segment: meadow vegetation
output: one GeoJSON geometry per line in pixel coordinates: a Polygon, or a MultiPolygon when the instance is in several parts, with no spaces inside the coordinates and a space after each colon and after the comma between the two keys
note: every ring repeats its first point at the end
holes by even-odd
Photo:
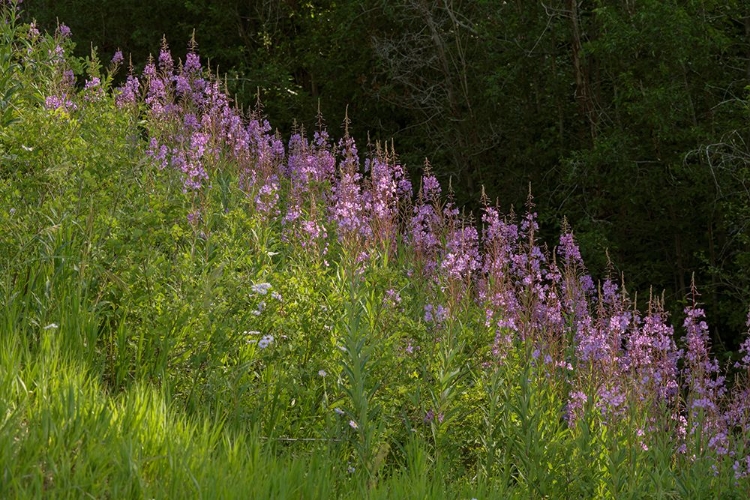
{"type": "Polygon", "coordinates": [[[18,21],[18,5],[3,1],[0,54],[0,495],[5,498],[701,498],[747,498],[750,493],[750,340],[730,364],[721,366],[713,356],[698,290],[693,286],[681,328],[670,325],[661,298],[629,296],[620,276],[589,277],[568,224],[550,247],[541,241],[532,196],[520,211],[505,214],[488,198],[480,215],[461,213],[426,166],[424,176],[412,184],[390,144],[355,143],[345,120],[339,141],[328,134],[322,116],[311,130],[299,126],[287,142],[273,132],[260,104],[246,114],[232,105],[220,78],[203,65],[193,40],[185,61],[173,60],[166,41],[141,74],[135,74],[119,52],[104,64],[95,52],[85,59],[71,57],[72,33],[63,23],[50,35],[18,21]],[[111,83],[117,71],[128,75],[121,87],[111,83]]]}

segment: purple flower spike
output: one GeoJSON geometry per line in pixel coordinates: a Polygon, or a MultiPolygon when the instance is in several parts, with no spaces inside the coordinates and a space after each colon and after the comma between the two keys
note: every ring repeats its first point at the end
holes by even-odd
{"type": "Polygon", "coordinates": [[[64,111],[72,111],[77,109],[77,105],[72,101],[65,95],[60,96],[48,96],[45,100],[45,107],[50,110],[55,110],[60,109],[64,111]]]}
{"type": "Polygon", "coordinates": [[[566,419],[570,428],[575,427],[577,419],[584,415],[583,414],[583,409],[588,400],[587,396],[584,392],[578,391],[570,393],[566,409],[566,419]]]}
{"type": "Polygon", "coordinates": [[[363,194],[361,185],[362,177],[359,171],[359,160],[357,154],[357,149],[353,139],[347,135],[339,144],[342,160],[339,166],[340,176],[334,192],[334,205],[332,209],[332,218],[337,225],[339,240],[349,246],[358,245],[368,240],[371,235],[369,220],[370,200],[363,194]]]}
{"type": "Polygon", "coordinates": [[[136,105],[140,91],[140,84],[136,76],[130,75],[129,74],[124,85],[117,89],[115,100],[117,106],[122,107],[128,105],[136,105]]]}
{"type": "Polygon", "coordinates": [[[189,74],[195,74],[200,73],[202,67],[200,61],[200,57],[196,54],[191,52],[186,55],[186,59],[184,67],[184,71],[189,74]]]}
{"type": "Polygon", "coordinates": [[[162,47],[158,58],[159,66],[164,75],[171,76],[174,71],[174,62],[170,51],[167,44],[166,39],[164,39],[162,43],[162,47]]]}
{"type": "Polygon", "coordinates": [[[572,233],[568,232],[560,236],[560,245],[558,248],[558,254],[563,257],[565,265],[570,266],[582,266],[583,262],[578,245],[576,244],[572,233]]]}
{"type": "Polygon", "coordinates": [[[58,32],[62,38],[68,38],[71,36],[71,32],[70,28],[66,25],[64,24],[60,24],[58,28],[58,32]]]}
{"type": "Polygon", "coordinates": [[[39,32],[38,27],[35,21],[31,21],[33,22],[30,24],[28,33],[29,37],[33,40],[37,39],[40,35],[40,30],[39,32]]]}
{"type": "Polygon", "coordinates": [[[427,200],[434,200],[439,198],[441,193],[441,188],[437,178],[428,171],[425,174],[422,179],[422,193],[423,197],[427,200]]]}
{"type": "Polygon", "coordinates": [[[122,51],[118,49],[113,56],[111,61],[113,65],[118,65],[122,63],[124,59],[124,57],[122,51]]]}
{"type": "Polygon", "coordinates": [[[461,282],[468,282],[472,276],[480,267],[480,257],[478,247],[478,234],[476,228],[470,225],[467,225],[453,231],[450,235],[446,246],[447,252],[443,259],[441,266],[449,279],[461,282]]]}
{"type": "Polygon", "coordinates": [[[84,97],[87,101],[94,102],[101,100],[104,96],[104,91],[101,85],[101,80],[97,76],[86,82],[84,87],[85,95],[84,97]]]}
{"type": "Polygon", "coordinates": [[[687,405],[688,414],[692,424],[691,433],[695,432],[699,425],[704,436],[709,436],[709,446],[721,453],[726,447],[726,420],[721,414],[719,407],[720,401],[726,393],[725,380],[720,371],[718,361],[710,356],[710,344],[708,326],[704,319],[706,313],[696,305],[695,300],[697,293],[693,286],[693,304],[685,308],[685,319],[683,325],[686,331],[685,341],[685,362],[682,372],[689,389],[687,405]]]}

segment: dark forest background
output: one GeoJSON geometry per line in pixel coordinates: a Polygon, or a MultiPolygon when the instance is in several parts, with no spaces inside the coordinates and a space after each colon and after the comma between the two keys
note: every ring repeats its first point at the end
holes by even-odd
{"type": "Polygon", "coordinates": [[[595,277],[624,274],[627,288],[645,309],[651,286],[655,295],[663,293],[677,323],[694,274],[718,350],[734,351],[744,330],[750,293],[750,2],[739,0],[155,0],[29,0],[23,4],[26,20],[36,19],[41,29],[53,30],[59,20],[71,27],[79,55],[86,56],[94,46],[104,61],[118,49],[131,56],[137,72],[158,49],[164,36],[175,54],[183,56],[194,31],[200,55],[225,77],[229,91],[245,109],[255,104],[258,92],[271,123],[287,136],[295,125],[313,129],[319,106],[335,137],[347,109],[353,135],[360,141],[392,141],[413,177],[420,174],[426,157],[445,186],[450,182],[457,203],[476,213],[482,189],[505,210],[523,207],[531,183],[547,242],[552,242],[566,216],[579,240],[585,260],[595,277]]]}

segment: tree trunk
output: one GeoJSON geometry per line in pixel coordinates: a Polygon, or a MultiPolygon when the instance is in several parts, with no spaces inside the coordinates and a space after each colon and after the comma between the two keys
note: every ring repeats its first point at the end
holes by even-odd
{"type": "Polygon", "coordinates": [[[588,123],[590,130],[590,135],[592,142],[596,137],[596,117],[594,110],[590,88],[590,76],[583,60],[582,49],[582,38],[580,24],[578,5],[577,0],[568,0],[568,13],[571,21],[572,43],[572,59],[576,84],[576,91],[575,95],[578,105],[579,113],[584,123],[588,123]]]}

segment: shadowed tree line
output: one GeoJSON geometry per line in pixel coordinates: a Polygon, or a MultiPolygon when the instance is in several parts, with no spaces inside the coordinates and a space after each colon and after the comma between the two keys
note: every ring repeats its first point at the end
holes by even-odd
{"type": "Polygon", "coordinates": [[[683,309],[678,299],[688,294],[693,273],[701,291],[717,347],[736,350],[750,299],[750,163],[748,93],[750,82],[750,4],[740,0],[507,0],[155,0],[143,3],[120,0],[40,0],[24,4],[25,15],[48,30],[59,20],[72,28],[80,56],[96,46],[103,60],[120,48],[139,62],[156,53],[164,36],[176,55],[184,55],[193,31],[200,55],[226,76],[228,90],[244,108],[254,104],[258,92],[271,123],[314,127],[318,108],[332,124],[342,120],[347,108],[353,132],[374,142],[393,140],[402,160],[417,179],[426,157],[443,184],[451,184],[457,203],[477,213],[482,188],[505,209],[522,206],[531,183],[547,242],[558,232],[564,215],[570,221],[594,276],[624,272],[626,285],[646,302],[651,284],[656,295],[664,291],[673,311],[683,309]]]}

